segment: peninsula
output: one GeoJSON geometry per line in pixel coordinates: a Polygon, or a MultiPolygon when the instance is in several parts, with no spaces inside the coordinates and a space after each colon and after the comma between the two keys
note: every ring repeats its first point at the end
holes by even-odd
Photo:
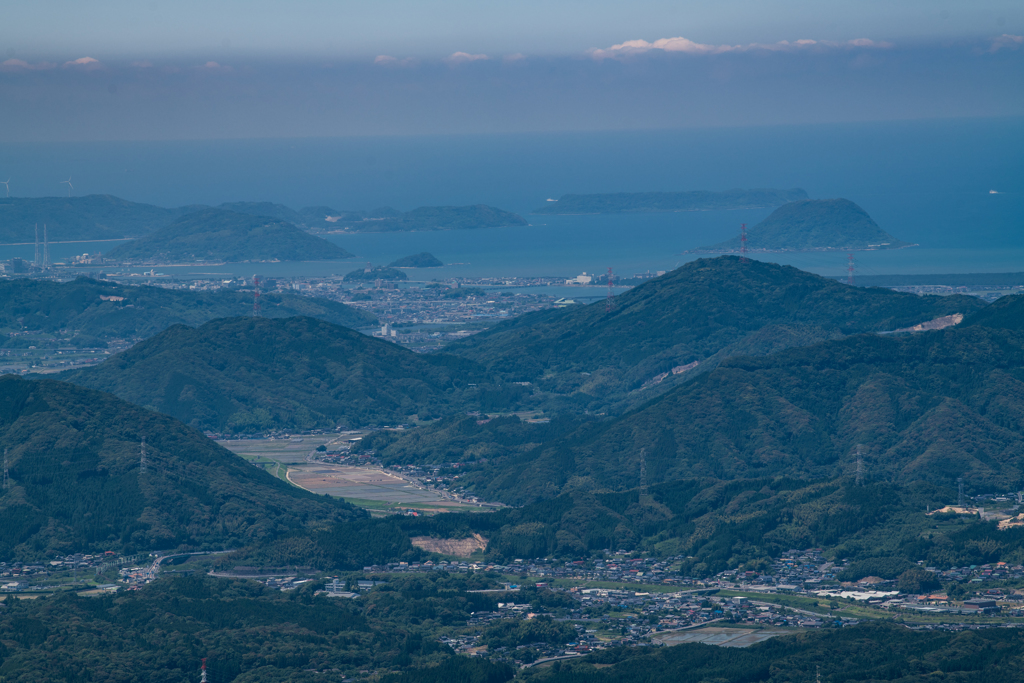
{"type": "Polygon", "coordinates": [[[339,229],[346,232],[391,232],[477,229],[528,225],[527,221],[517,214],[485,205],[451,206],[420,207],[411,211],[379,216],[387,211],[379,209],[365,214],[361,212],[347,212],[339,216],[327,218],[339,229]]]}

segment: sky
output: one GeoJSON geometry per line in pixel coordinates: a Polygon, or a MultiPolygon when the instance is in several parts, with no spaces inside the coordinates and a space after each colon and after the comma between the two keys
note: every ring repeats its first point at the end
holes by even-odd
{"type": "Polygon", "coordinates": [[[886,0],[720,0],[716,2],[636,1],[442,0],[348,2],[340,0],[98,1],[38,0],[4,6],[0,30],[0,142],[296,137],[650,129],[1024,115],[1024,2],[1002,0],[886,0]]]}

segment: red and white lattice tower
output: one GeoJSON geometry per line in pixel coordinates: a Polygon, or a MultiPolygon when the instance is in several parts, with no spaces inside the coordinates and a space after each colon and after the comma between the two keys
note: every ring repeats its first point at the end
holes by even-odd
{"type": "Polygon", "coordinates": [[[742,262],[747,262],[747,242],[746,225],[741,223],[741,258],[742,262]]]}
{"type": "Polygon", "coordinates": [[[612,290],[613,278],[613,274],[612,267],[609,267],[607,276],[608,284],[608,291],[606,299],[606,312],[610,312],[612,308],[613,288],[612,290]]]}
{"type": "Polygon", "coordinates": [[[208,683],[206,663],[207,659],[203,657],[202,661],[201,672],[201,683],[208,683]]]}
{"type": "Polygon", "coordinates": [[[254,291],[253,316],[258,318],[260,315],[260,298],[261,294],[258,276],[254,275],[253,277],[254,291]]]}
{"type": "Polygon", "coordinates": [[[848,255],[848,285],[854,285],[854,256],[851,252],[848,255]]]}

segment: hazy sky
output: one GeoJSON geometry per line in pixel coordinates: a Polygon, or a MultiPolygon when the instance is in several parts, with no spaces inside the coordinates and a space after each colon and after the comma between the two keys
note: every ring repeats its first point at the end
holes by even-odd
{"type": "Polygon", "coordinates": [[[1024,115],[1024,4],[1019,1],[875,0],[723,0],[700,3],[658,0],[640,2],[507,0],[378,0],[373,2],[224,0],[66,2],[61,0],[5,4],[0,23],[0,141],[209,138],[610,129],[1024,115]]]}
{"type": "Polygon", "coordinates": [[[63,0],[37,0],[5,4],[0,30],[0,46],[16,55],[53,59],[88,54],[97,58],[216,57],[236,56],[363,57],[386,53],[402,56],[437,57],[460,51],[473,53],[567,55],[639,38],[650,40],[679,36],[704,43],[747,43],[805,39],[841,41],[857,38],[894,41],[978,38],[1024,31],[1024,5],[1018,0],[722,0],[711,2],[690,2],[675,0],[379,0],[356,2],[341,0],[102,0],[91,2],[63,0]]]}

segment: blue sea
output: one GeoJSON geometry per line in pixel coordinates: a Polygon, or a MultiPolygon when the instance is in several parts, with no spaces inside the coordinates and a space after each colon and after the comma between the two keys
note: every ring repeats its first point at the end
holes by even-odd
{"type": "MultiPolygon", "coordinates": [[[[630,192],[744,188],[804,188],[812,198],[845,197],[859,204],[889,233],[918,247],[855,254],[857,274],[991,272],[1024,271],[1024,119],[1010,118],[659,131],[224,141],[0,144],[0,176],[9,177],[12,196],[57,195],[67,190],[59,182],[71,176],[75,194],[101,193],[166,206],[247,200],[277,202],[296,208],[320,204],[339,210],[368,209],[388,205],[405,211],[423,205],[487,204],[522,213],[530,226],[470,231],[330,236],[358,257],[351,261],[165,268],[167,274],[322,275],[344,273],[366,263],[383,264],[407,254],[428,250],[450,266],[422,272],[424,278],[542,276],[614,271],[622,275],[670,269],[698,256],[683,253],[737,235],[741,223],[753,226],[771,211],[759,210],[594,216],[538,216],[529,212],[564,193],[630,192]]],[[[846,254],[820,253],[753,255],[827,275],[846,274],[846,254]]],[[[53,244],[53,258],[111,249],[112,243],[53,244]]],[[[32,246],[0,246],[0,259],[32,256],[32,246]]]]}

